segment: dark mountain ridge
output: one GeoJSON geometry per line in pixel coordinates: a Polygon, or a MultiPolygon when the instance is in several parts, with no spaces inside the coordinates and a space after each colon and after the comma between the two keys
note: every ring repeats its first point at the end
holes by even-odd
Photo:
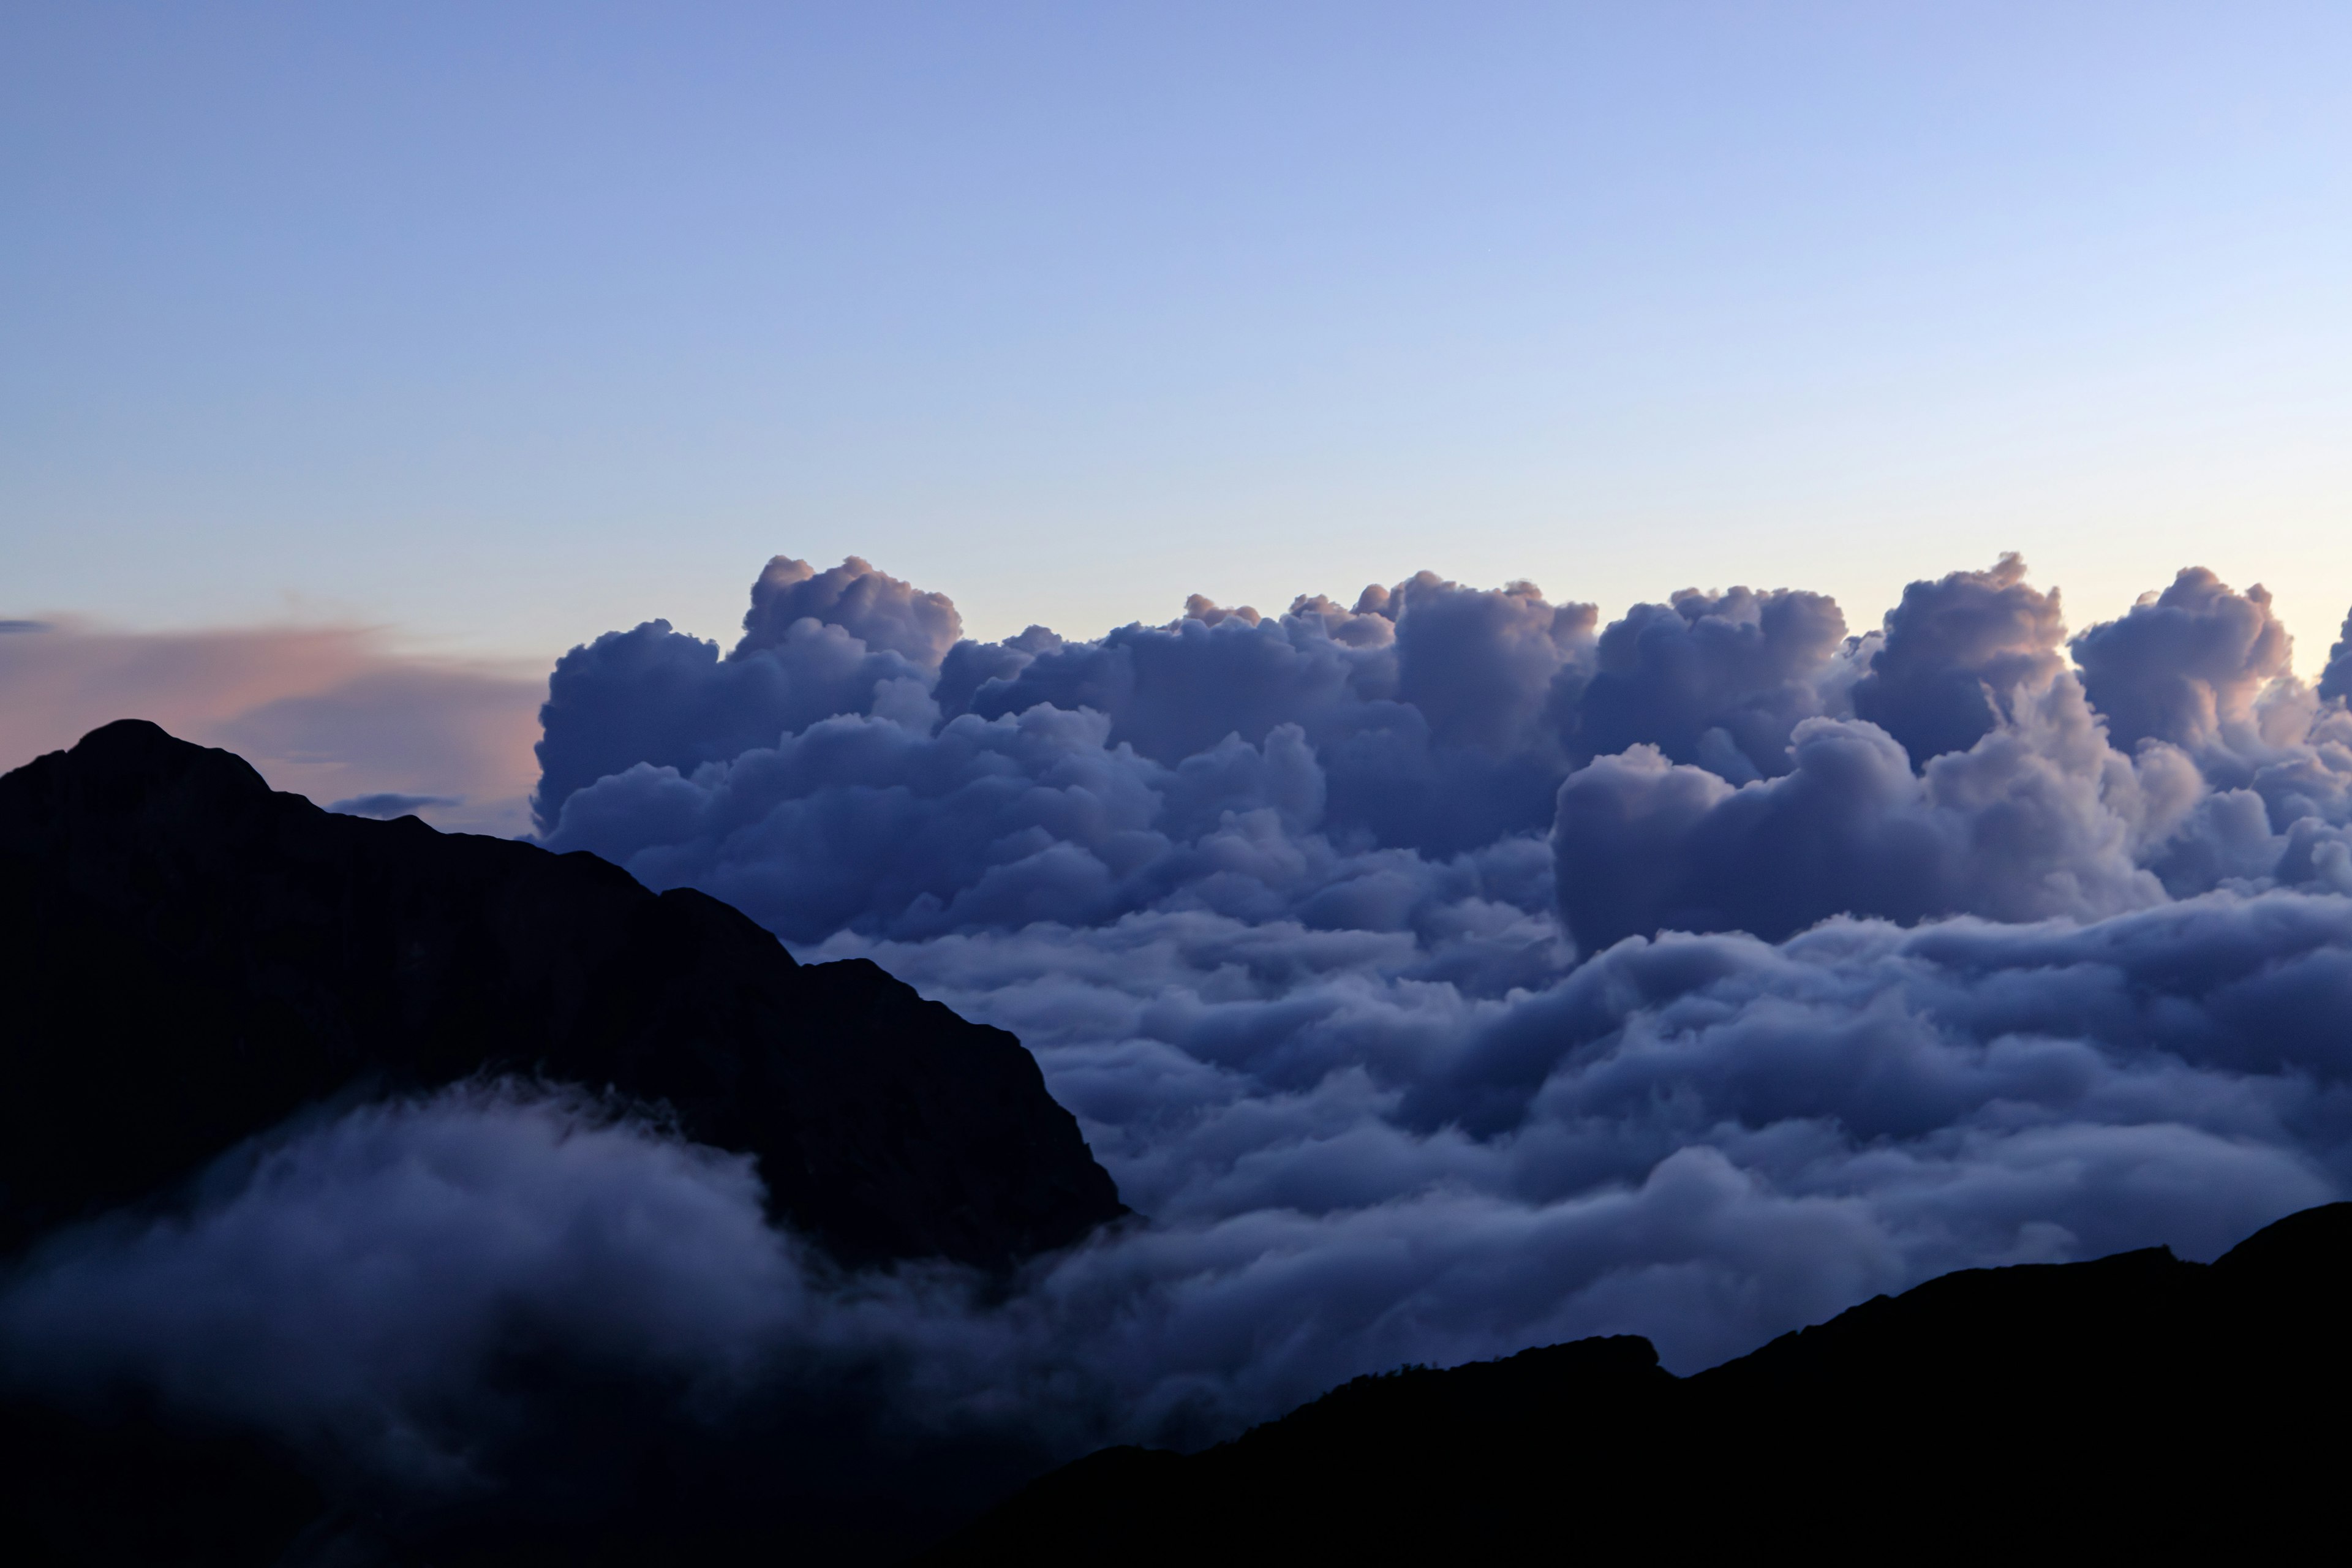
{"type": "Polygon", "coordinates": [[[2266,1556],[2337,1550],[2352,1363],[2343,1321],[2352,1273],[2352,1204],[2336,1204],[2284,1218],[2207,1267],[2151,1248],[2084,1263],[1965,1270],[1871,1301],[1693,1377],[1675,1378],[1639,1337],[1586,1340],[1444,1371],[1417,1368],[1358,1379],[1232,1442],[1192,1456],[1130,1447],[1106,1449],[1048,1475],[919,1561],[929,1563],[1095,1561],[1110,1541],[1130,1563],[1196,1563],[1245,1541],[1254,1555],[1382,1561],[1462,1551],[1633,1550],[1671,1558],[1773,1548],[1833,1559],[1953,1558],[2022,1549],[2226,1551],[2266,1556]]]}
{"type": "MultiPolygon", "coordinates": [[[[990,1268],[1076,1239],[1121,1211],[1111,1184],[1012,1037],[968,1024],[866,963],[803,965],[740,913],[691,891],[655,895],[599,858],[331,815],[268,787],[239,759],[123,722],[0,779],[0,1253],[82,1216],[151,1197],[304,1108],[514,1072],[667,1105],[689,1137],[757,1155],[774,1212],[848,1263],[940,1256],[990,1268]]],[[[2352,1268],[2352,1204],[2284,1219],[2208,1267],[2153,1248],[2087,1263],[1965,1271],[1865,1304],[1704,1373],[1675,1378],[1640,1338],[1593,1339],[1466,1367],[1365,1377],[1202,1455],[1111,1448],[1048,1475],[936,1550],[928,1562],[1399,1557],[1508,1551],[1633,1551],[1673,1557],[1780,1548],[1827,1558],[1981,1556],[1992,1551],[2303,1552],[2335,1522],[2349,1367],[2341,1320],[2352,1268]]],[[[861,1384],[794,1388],[715,1426],[666,1413],[665,1396],[564,1366],[524,1370],[544,1418],[518,1466],[565,1501],[436,1519],[364,1515],[283,1437],[203,1426],[133,1402],[84,1411],[0,1400],[0,1538],[19,1561],[432,1563],[885,1561],[949,1528],[1042,1466],[1042,1446],[1010,1427],[982,1453],[914,1454],[858,1434],[872,1400],[861,1384]]]]}
{"type": "Polygon", "coordinates": [[[668,1107],[691,1139],[756,1156],[772,1211],[849,1265],[934,1256],[991,1268],[1075,1241],[1125,1210],[1069,1114],[1049,1098],[1035,1062],[1010,1034],[966,1022],[865,961],[801,966],[772,935],[728,906],[688,889],[656,894],[596,856],[332,814],[269,786],[242,760],[126,720],[0,778],[0,982],[9,1001],[0,1066],[0,1250],[14,1250],[46,1229],[150,1194],[319,1100],[432,1088],[481,1074],[527,1074],[668,1107]]]}

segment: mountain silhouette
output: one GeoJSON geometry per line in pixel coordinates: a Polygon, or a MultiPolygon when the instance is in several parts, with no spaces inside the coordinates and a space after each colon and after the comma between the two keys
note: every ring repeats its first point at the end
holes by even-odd
{"type": "Polygon", "coordinates": [[[178,741],[153,724],[125,720],[0,778],[0,981],[9,1016],[0,1063],[0,1251],[15,1250],[47,1229],[164,1191],[226,1151],[316,1103],[433,1088],[478,1075],[525,1074],[667,1107],[690,1139],[756,1156],[772,1212],[849,1265],[933,1256],[992,1268],[1076,1240],[1126,1211],[1069,1113],[1050,1099],[1035,1062],[1010,1034],[965,1021],[864,961],[800,965],[772,935],[730,907],[691,889],[654,893],[596,856],[333,814],[270,787],[237,756],[178,741]]]}
{"type": "MultiPolygon", "coordinates": [[[[1591,1339],[1471,1365],[1360,1378],[1231,1442],[1192,1456],[1122,1447],[1062,1467],[972,1518],[1043,1465],[1045,1438],[1012,1430],[968,1450],[921,1452],[858,1435],[875,1399],[856,1382],[787,1395],[716,1426],[593,1369],[522,1364],[512,1375],[542,1412],[524,1454],[559,1494],[599,1501],[571,1520],[499,1504],[430,1520],[368,1517],[283,1436],[200,1423],[134,1389],[98,1390],[85,1406],[0,1397],[0,1552],[19,1562],[453,1564],[888,1561],[969,1520],[926,1563],[1402,1559],[1569,1551],[1691,1557],[1771,1550],[1834,1559],[1969,1558],[2017,1551],[2281,1558],[2333,1551],[2352,1361],[2342,1321],[2352,1274],[2352,1203],[2284,1218],[2208,1266],[2154,1248],[2080,1263],[1964,1270],[1864,1304],[1713,1369],[1677,1378],[1639,1337],[1591,1339]]],[[[944,1258],[993,1270],[1077,1239],[1126,1211],[1018,1041],[961,1019],[864,962],[804,966],[740,913],[691,890],[654,894],[596,857],[331,814],[268,786],[240,759],[122,721],[0,779],[0,1255],[125,1205],[162,1206],[219,1155],[304,1113],[488,1075],[524,1075],[662,1108],[691,1139],[756,1156],[773,1214],[848,1265],[944,1258]]]]}
{"type": "Polygon", "coordinates": [[[2289,1215],[2206,1267],[2154,1248],[2082,1263],[1964,1270],[1870,1302],[1690,1378],[1669,1374],[1642,1338],[1593,1339],[1444,1371],[1417,1368],[1358,1379],[1232,1442],[1192,1456],[1132,1447],[1106,1449],[1046,1476],[919,1561],[927,1563],[1193,1563],[1239,1553],[1265,1560],[1402,1561],[1440,1553],[1632,1552],[1674,1559],[1767,1549],[1833,1560],[1975,1559],[1990,1552],[2210,1552],[2271,1559],[2337,1551],[2351,1363],[2342,1316],[2352,1279],[2352,1203],[2289,1215]]]}

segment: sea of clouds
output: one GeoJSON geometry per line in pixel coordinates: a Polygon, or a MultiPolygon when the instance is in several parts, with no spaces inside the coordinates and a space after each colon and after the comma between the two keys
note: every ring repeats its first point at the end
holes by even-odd
{"type": "Polygon", "coordinates": [[[567,1092],[486,1085],[303,1124],[238,1157],[190,1212],[61,1237],[0,1302],[20,1377],[158,1387],[184,1405],[293,1432],[445,1489],[478,1481],[498,1419],[488,1369],[516,1342],[636,1368],[709,1412],[855,1370],[864,1406],[915,1429],[1022,1434],[1046,1458],[1114,1440],[1209,1442],[1364,1371],[1486,1356],[1591,1333],[1641,1332],[1685,1372],[1952,1268],[2090,1257],[2153,1243],[2208,1258],[2268,1221],[2352,1188],[2352,621],[2315,687],[2298,680],[2267,595],[2190,568],[2119,618],[2074,634],[2018,559],[1913,584],[1882,626],[1855,631],[1828,597],[1797,591],[1683,593],[1603,624],[1594,607],[1421,576],[1267,616],[1191,599],[1178,619],[1076,643],[1038,626],[1001,644],[965,640],[954,605],[853,559],[827,571],[780,556],[761,573],[731,650],[651,622],[571,650],[551,674],[533,806],[540,839],[735,903],[811,961],[865,955],[963,1014],[1017,1032],[1141,1219],[996,1285],[929,1266],[847,1279],[761,1221],[756,1171],[567,1092]]]}

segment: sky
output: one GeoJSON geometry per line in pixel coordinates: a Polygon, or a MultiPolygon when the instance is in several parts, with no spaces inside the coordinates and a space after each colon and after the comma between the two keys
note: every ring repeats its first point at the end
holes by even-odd
{"type": "Polygon", "coordinates": [[[2114,616],[2188,563],[2272,588],[2310,674],[2352,597],[2352,100],[2340,90],[2352,15],[2336,5],[91,5],[10,6],[0,21],[0,613],[128,631],[340,626],[431,655],[543,671],[565,647],[657,615],[709,637],[729,632],[761,561],[860,556],[953,597],[974,636],[1166,621],[1189,592],[1268,608],[1430,570],[1489,587],[1520,577],[1610,615],[1685,585],[1817,588],[1870,626],[1909,580],[2022,552],[2078,626],[2114,616]]]}
{"type": "Polygon", "coordinates": [[[2352,1194],[2352,636],[2330,657],[2352,599],[2352,10],[2339,5],[33,5],[0,8],[0,769],[127,714],[236,752],[332,811],[528,838],[728,901],[813,963],[866,958],[967,1018],[1013,1031],[1139,1216],[1012,1281],[806,1272],[740,1163],[679,1149],[677,1127],[521,1089],[313,1107],[188,1188],[188,1212],[98,1220],[0,1284],[0,1377],[131,1388],[304,1446],[323,1431],[402,1487],[414,1446],[521,1432],[489,1358],[519,1302],[566,1353],[751,1383],[741,1410],[784,1410],[797,1367],[909,1369],[877,1417],[1045,1435],[1055,1450],[1228,1436],[1358,1373],[1636,1331],[1684,1373],[1948,1270],[2166,1247],[2202,1260],[2294,1210],[2352,1194]]]}

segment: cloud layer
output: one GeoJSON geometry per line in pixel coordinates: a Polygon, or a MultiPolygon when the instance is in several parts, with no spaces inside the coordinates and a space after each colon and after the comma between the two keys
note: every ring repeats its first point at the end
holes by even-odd
{"type": "Polygon", "coordinates": [[[607,854],[656,887],[689,882],[738,904],[816,956],[867,953],[952,1006],[1019,1032],[1138,1207],[1163,1224],[1373,1226],[1454,1202],[1496,1205],[1495,1226],[1445,1222],[1548,1305],[1481,1339],[1401,1287],[1378,1310],[1416,1326],[1389,1350],[1429,1359],[1606,1327],[1651,1333],[1678,1366],[1731,1353],[1869,1289],[1969,1263],[2162,1241],[2202,1248],[2351,1177],[2336,1115],[2342,1075],[2324,1031],[2351,940],[2352,716],[2290,674],[2288,637],[2259,586],[2238,593],[2199,568],[2070,642],[2059,598],[2013,557],[1914,584],[1880,626],[1854,633],[1830,599],[1800,591],[1685,591],[1610,621],[1522,583],[1477,590],[1425,574],[1340,601],[1304,595],[1278,617],[1192,599],[1178,620],[1073,643],[1037,627],[1003,645],[952,641],[952,607],[855,559],[823,575],[788,559],[771,565],[732,651],[649,625],[572,651],[553,673],[539,807],[549,844],[607,854]],[[1693,1169],[1716,1173],[1759,1204],[1841,1215],[1848,1247],[1763,1285],[1711,1252],[1549,1275],[1513,1229],[1693,1169]],[[1714,1281],[1675,1297],[1657,1269],[1714,1281]],[[706,700],[728,723],[686,723],[706,700]]]}
{"type": "Polygon", "coordinates": [[[854,559],[827,572],[782,557],[764,571],[731,650],[650,622],[572,650],[551,678],[534,805],[544,840],[733,901],[814,959],[866,955],[963,1014],[1017,1031],[1146,1223],[1037,1264],[1006,1294],[941,1270],[845,1279],[759,1224],[754,1174],[605,1109],[508,1089],[354,1112],[247,1157],[194,1217],[75,1237],[16,1286],[6,1321],[44,1367],[103,1368],[282,1429],[332,1431],[375,1470],[479,1465],[486,1363],[516,1321],[580,1357],[635,1366],[694,1409],[751,1408],[814,1376],[865,1378],[909,1431],[1010,1434],[1055,1455],[1111,1439],[1204,1442],[1367,1369],[1463,1360],[1593,1332],[1643,1332],[1683,1372],[1945,1269],[2158,1245],[2208,1257],[2275,1216],[2352,1191],[2352,736],[2338,656],[2316,689],[2295,681],[2267,595],[2195,571],[2070,642],[2059,603],[2014,559],[1915,584],[1881,626],[1855,632],[1829,599],[1799,591],[1688,591],[1604,623],[1591,607],[1423,576],[1269,616],[1192,599],[1177,620],[1074,643],[1039,627],[1002,644],[961,640],[955,606],[854,559]],[[268,1328],[233,1292],[274,1279],[300,1378],[235,1376],[268,1328]],[[310,1313],[357,1278],[383,1282],[365,1303],[310,1313]]]}
{"type": "Polygon", "coordinates": [[[1183,618],[1074,645],[1037,627],[1006,644],[952,643],[953,608],[855,560],[819,576],[796,561],[772,564],[731,652],[651,622],[569,653],[552,675],[536,806],[549,843],[605,853],[657,886],[691,882],[739,903],[795,942],[846,931],[898,939],[1190,908],[1343,929],[1404,930],[1522,835],[1549,835],[1558,893],[1505,892],[1502,902],[1560,921],[1580,952],[1663,930],[1739,930],[1779,939],[1835,914],[2095,919],[2220,887],[2332,886],[2352,784],[2352,720],[2287,673],[2288,639],[2259,586],[2241,595],[2200,569],[2068,645],[2058,602],[2012,558],[1912,585],[1881,629],[1849,637],[1835,605],[1808,593],[1685,593],[1598,628],[1590,606],[1550,605],[1528,584],[1483,592],[1423,575],[1339,605],[1303,597],[1279,618],[1191,601],[1183,618]]]}

